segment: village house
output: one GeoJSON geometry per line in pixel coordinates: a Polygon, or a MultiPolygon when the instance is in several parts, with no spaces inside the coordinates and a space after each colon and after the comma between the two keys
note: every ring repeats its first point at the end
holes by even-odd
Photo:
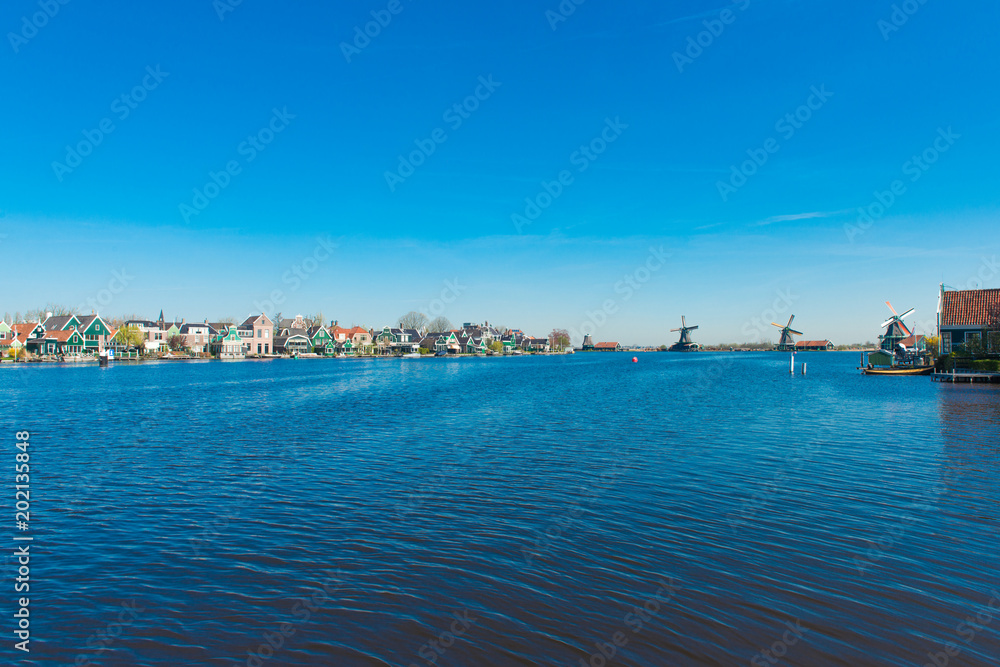
{"type": "Polygon", "coordinates": [[[228,328],[224,333],[218,333],[214,335],[210,344],[211,354],[217,357],[221,360],[228,361],[241,360],[245,358],[245,344],[238,333],[237,327],[234,325],[228,328]]]}
{"type": "Polygon", "coordinates": [[[594,351],[605,352],[617,352],[622,350],[622,345],[618,342],[598,342],[594,347],[594,351]]]}
{"type": "Polygon", "coordinates": [[[337,344],[329,333],[324,327],[318,325],[309,328],[306,333],[310,340],[311,347],[313,353],[329,356],[335,355],[337,351],[337,344]]]}
{"type": "Polygon", "coordinates": [[[274,323],[263,313],[257,316],[251,315],[237,327],[237,331],[244,343],[246,354],[267,355],[277,353],[275,342],[272,338],[275,327],[274,323]]]}
{"type": "Polygon", "coordinates": [[[419,342],[422,337],[416,330],[412,329],[396,328],[384,327],[382,331],[375,336],[375,342],[379,349],[380,354],[411,354],[419,351],[419,342]]]}
{"type": "Polygon", "coordinates": [[[155,353],[159,351],[161,346],[165,346],[164,332],[158,322],[143,320],[126,320],[124,326],[137,328],[145,335],[145,351],[155,353]]]}
{"type": "Polygon", "coordinates": [[[291,329],[289,335],[280,335],[273,338],[274,354],[283,354],[294,355],[310,353],[312,349],[311,341],[306,331],[291,329]]]}
{"type": "Polygon", "coordinates": [[[185,347],[194,354],[208,354],[210,351],[210,344],[212,333],[213,332],[207,321],[200,323],[183,323],[179,329],[179,333],[185,340],[185,347]]]}
{"type": "Polygon", "coordinates": [[[1000,325],[1000,289],[968,290],[946,290],[942,286],[941,293],[941,309],[938,332],[940,340],[940,352],[946,355],[957,349],[964,349],[966,345],[983,342],[991,333],[992,345],[1000,345],[997,329],[1000,325]]]}
{"type": "Polygon", "coordinates": [[[832,351],[835,346],[830,340],[818,340],[816,341],[797,341],[795,344],[795,351],[832,351]]]}

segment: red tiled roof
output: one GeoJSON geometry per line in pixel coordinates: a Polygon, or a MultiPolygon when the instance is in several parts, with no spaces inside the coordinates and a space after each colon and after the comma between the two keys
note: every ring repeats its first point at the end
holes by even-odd
{"type": "Polygon", "coordinates": [[[40,324],[36,323],[19,323],[11,325],[12,331],[18,333],[30,334],[40,324]]]}
{"type": "Polygon", "coordinates": [[[831,342],[828,340],[822,340],[820,341],[797,341],[796,344],[797,347],[825,347],[831,342]]]}
{"type": "Polygon", "coordinates": [[[595,345],[595,348],[606,349],[614,349],[618,347],[620,343],[614,342],[600,342],[595,345]]]}
{"type": "Polygon", "coordinates": [[[984,326],[987,322],[990,311],[994,310],[1000,315],[1000,289],[948,291],[943,293],[942,314],[942,326],[984,326]]]}
{"type": "Polygon", "coordinates": [[[44,337],[46,339],[54,339],[59,342],[66,342],[76,332],[73,328],[69,330],[47,331],[44,337]]]}

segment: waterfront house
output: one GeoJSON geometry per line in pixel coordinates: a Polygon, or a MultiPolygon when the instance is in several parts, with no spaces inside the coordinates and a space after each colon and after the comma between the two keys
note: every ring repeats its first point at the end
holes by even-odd
{"type": "Polygon", "coordinates": [[[79,329],[81,325],[80,319],[74,315],[63,315],[55,316],[49,313],[44,321],[41,323],[46,331],[61,331],[75,328],[79,329]]]}
{"type": "Polygon", "coordinates": [[[550,352],[550,344],[548,339],[526,337],[522,344],[522,349],[526,351],[541,352],[550,352]]]}
{"type": "Polygon", "coordinates": [[[306,333],[310,340],[311,351],[321,355],[332,356],[336,354],[336,349],[337,345],[327,330],[323,326],[316,325],[308,329],[306,333]]]}
{"type": "Polygon", "coordinates": [[[942,286],[941,295],[941,309],[938,332],[940,339],[940,351],[944,354],[949,354],[954,350],[975,342],[981,342],[986,335],[991,332],[995,338],[997,334],[996,330],[1000,322],[1000,289],[968,290],[946,290],[942,286]]]}
{"type": "Polygon", "coordinates": [[[6,338],[0,339],[0,355],[5,356],[13,356],[20,357],[25,347],[26,336],[23,334],[18,333],[12,330],[6,338]]]}
{"type": "Polygon", "coordinates": [[[127,320],[124,324],[125,327],[134,327],[139,329],[144,335],[146,339],[145,346],[145,350],[149,352],[155,353],[159,351],[161,346],[166,344],[163,330],[158,322],[143,320],[127,320]]]}
{"type": "Polygon", "coordinates": [[[311,319],[305,318],[301,315],[297,315],[294,319],[282,319],[276,325],[277,335],[284,336],[290,336],[292,331],[307,331],[316,324],[311,319]]]}
{"type": "Polygon", "coordinates": [[[219,333],[214,336],[210,344],[211,353],[221,360],[228,361],[241,360],[245,358],[245,343],[239,335],[237,327],[234,325],[229,327],[225,333],[219,333]]]}
{"type": "Polygon", "coordinates": [[[47,331],[41,339],[44,350],[44,354],[54,355],[79,354],[83,353],[85,345],[85,339],[75,327],[69,330],[47,331]]]}
{"type": "Polygon", "coordinates": [[[274,353],[281,354],[296,355],[310,353],[312,349],[311,341],[306,331],[291,329],[289,335],[275,337],[273,341],[274,348],[274,353]]]}
{"type": "Polygon", "coordinates": [[[276,325],[263,313],[256,316],[251,314],[238,328],[238,332],[243,340],[247,353],[261,355],[277,353],[272,336],[276,325]]]}
{"type": "Polygon", "coordinates": [[[622,345],[618,342],[598,342],[594,347],[594,351],[607,352],[617,352],[622,351],[622,345]]]}
{"type": "Polygon", "coordinates": [[[179,333],[185,340],[185,347],[193,353],[200,354],[206,354],[210,352],[210,342],[212,333],[212,329],[206,321],[202,323],[182,323],[179,329],[179,333]]]}
{"type": "Polygon", "coordinates": [[[380,354],[409,354],[418,352],[419,348],[419,342],[422,338],[416,330],[410,329],[384,327],[382,331],[375,336],[375,341],[379,348],[380,354]]]}
{"type": "Polygon", "coordinates": [[[181,324],[176,322],[171,322],[169,323],[165,322],[159,325],[162,329],[164,345],[165,345],[169,348],[171,339],[177,336],[181,336],[181,329],[180,331],[181,324]]]}
{"type": "Polygon", "coordinates": [[[329,327],[328,332],[333,340],[338,343],[340,343],[352,338],[351,329],[340,327],[335,320],[334,323],[329,327]]]}
{"type": "Polygon", "coordinates": [[[25,344],[30,340],[42,337],[45,333],[44,327],[37,321],[32,323],[16,323],[11,325],[12,333],[16,336],[20,335],[21,342],[25,344]]]}
{"type": "Polygon", "coordinates": [[[0,321],[0,340],[6,340],[12,338],[13,336],[11,328],[5,321],[0,321]]]}
{"type": "Polygon", "coordinates": [[[821,340],[819,341],[797,341],[795,344],[795,349],[797,352],[802,351],[832,351],[835,346],[830,340],[821,340]]]}

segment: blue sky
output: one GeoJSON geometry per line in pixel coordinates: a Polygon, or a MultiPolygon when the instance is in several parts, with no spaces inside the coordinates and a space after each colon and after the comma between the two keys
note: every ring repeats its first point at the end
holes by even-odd
{"type": "Polygon", "coordinates": [[[441,312],[455,323],[489,320],[543,336],[555,326],[627,343],[669,343],[682,313],[698,325],[701,342],[741,341],[770,336],[754,320],[793,313],[807,337],[849,342],[876,338],[890,299],[899,309],[917,307],[916,323],[932,324],[939,285],[1000,287],[997,251],[1000,44],[991,33],[1000,15],[996,2],[916,2],[894,16],[894,2],[785,1],[584,3],[562,17],[556,0],[446,9],[420,1],[287,4],[250,0],[221,12],[222,2],[52,4],[15,0],[0,10],[4,132],[0,133],[0,257],[8,282],[0,312],[22,311],[49,303],[97,305],[103,314],[137,313],[198,319],[245,315],[278,296],[283,314],[322,312],[345,323],[383,326],[410,309],[441,312]],[[383,23],[367,43],[355,35],[379,17],[383,23]],[[879,215],[859,219],[859,206],[879,215]]]}

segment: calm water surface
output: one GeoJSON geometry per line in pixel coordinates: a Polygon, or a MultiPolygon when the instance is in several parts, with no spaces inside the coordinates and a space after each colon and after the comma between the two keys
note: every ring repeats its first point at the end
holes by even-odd
{"type": "MultiPolygon", "coordinates": [[[[858,354],[803,354],[810,372],[790,378],[784,354],[670,354],[602,354],[504,359],[170,363],[81,368],[39,365],[0,368],[4,433],[11,462],[15,429],[32,432],[32,663],[48,665],[610,665],[772,664],[765,656],[792,665],[923,665],[952,643],[951,665],[994,665],[1000,663],[1000,555],[998,551],[1000,396],[997,387],[936,385],[925,378],[866,378],[856,374],[858,354]]],[[[6,621],[3,660],[18,659],[6,621]]],[[[11,583],[2,599],[7,620],[15,607],[11,583]]],[[[6,559],[5,580],[16,576],[6,559]]]]}

